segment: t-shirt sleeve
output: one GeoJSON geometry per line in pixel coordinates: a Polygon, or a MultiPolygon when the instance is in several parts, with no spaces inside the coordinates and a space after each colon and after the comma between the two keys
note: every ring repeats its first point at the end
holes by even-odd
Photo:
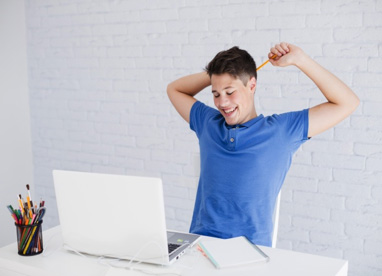
{"type": "Polygon", "coordinates": [[[209,119],[216,115],[218,111],[210,107],[199,101],[196,101],[193,105],[190,112],[190,127],[197,135],[199,137],[204,127],[207,123],[209,119]]]}
{"type": "Polygon", "coordinates": [[[305,110],[289,112],[279,115],[281,120],[281,126],[283,130],[284,136],[285,141],[293,147],[293,146],[297,148],[303,143],[309,140],[308,134],[309,122],[309,109],[303,109],[305,110]]]}

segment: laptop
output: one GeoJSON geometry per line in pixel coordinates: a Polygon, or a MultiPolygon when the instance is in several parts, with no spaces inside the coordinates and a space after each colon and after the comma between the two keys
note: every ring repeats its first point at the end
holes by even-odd
{"type": "Polygon", "coordinates": [[[165,213],[162,183],[160,178],[80,172],[72,171],[54,170],[53,175],[59,218],[63,237],[64,247],[69,250],[99,256],[103,256],[155,264],[169,265],[176,261],[184,253],[187,248],[191,247],[199,240],[200,236],[192,234],[166,230],[165,213]]]}

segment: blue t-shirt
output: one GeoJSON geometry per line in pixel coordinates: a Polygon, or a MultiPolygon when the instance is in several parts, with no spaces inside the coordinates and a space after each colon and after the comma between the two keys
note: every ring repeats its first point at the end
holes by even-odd
{"type": "Polygon", "coordinates": [[[272,217],[276,199],[291,164],[292,157],[301,144],[307,140],[308,126],[308,109],[265,117],[261,115],[241,125],[228,126],[220,112],[198,101],[192,107],[190,114],[190,127],[196,134],[199,139],[201,167],[200,176],[190,232],[210,236],[222,238],[230,238],[240,236],[245,236],[253,243],[261,245],[271,246],[271,239],[273,227],[272,217]]]}

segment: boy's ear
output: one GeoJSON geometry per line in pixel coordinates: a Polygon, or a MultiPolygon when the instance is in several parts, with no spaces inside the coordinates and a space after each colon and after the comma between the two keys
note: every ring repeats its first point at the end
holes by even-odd
{"type": "Polygon", "coordinates": [[[251,77],[248,82],[249,87],[252,92],[254,92],[257,84],[255,77],[251,77]]]}

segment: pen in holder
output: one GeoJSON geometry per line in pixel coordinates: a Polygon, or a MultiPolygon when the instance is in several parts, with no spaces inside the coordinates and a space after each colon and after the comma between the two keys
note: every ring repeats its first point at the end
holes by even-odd
{"type": "Polygon", "coordinates": [[[36,255],[42,253],[43,249],[42,228],[42,219],[36,223],[28,225],[16,224],[18,250],[18,254],[22,256],[31,256],[36,255]]]}

